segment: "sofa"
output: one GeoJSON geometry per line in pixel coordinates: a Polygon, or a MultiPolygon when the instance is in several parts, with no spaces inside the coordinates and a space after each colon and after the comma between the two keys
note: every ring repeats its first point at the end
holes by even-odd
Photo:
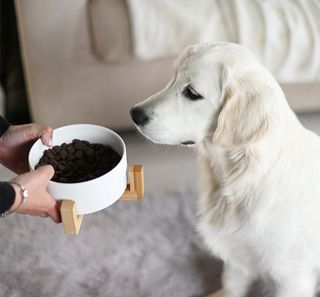
{"type": "MultiPolygon", "coordinates": [[[[176,56],[175,52],[144,59],[133,53],[133,42],[134,35],[131,27],[132,21],[128,12],[128,1],[120,0],[72,0],[68,1],[60,0],[51,1],[47,0],[16,0],[15,4],[18,22],[19,34],[31,114],[33,121],[46,123],[55,127],[73,123],[95,123],[117,129],[131,128],[132,124],[129,115],[129,110],[131,106],[161,89],[167,82],[172,73],[172,65],[176,56]]],[[[306,80],[296,81],[280,81],[289,103],[295,111],[300,112],[312,111],[320,109],[320,84],[317,77],[310,77],[306,80]]],[[[164,1],[168,5],[172,5],[168,1],[164,1]]]]}

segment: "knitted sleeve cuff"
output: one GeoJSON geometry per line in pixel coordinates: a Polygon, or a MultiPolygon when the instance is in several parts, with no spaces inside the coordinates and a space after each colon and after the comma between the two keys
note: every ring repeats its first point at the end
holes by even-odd
{"type": "Polygon", "coordinates": [[[10,125],[5,119],[0,116],[0,138],[2,134],[7,130],[10,125]]]}
{"type": "Polygon", "coordinates": [[[7,182],[0,182],[0,214],[4,213],[5,212],[11,208],[14,203],[15,199],[15,191],[13,187],[7,182]]]}

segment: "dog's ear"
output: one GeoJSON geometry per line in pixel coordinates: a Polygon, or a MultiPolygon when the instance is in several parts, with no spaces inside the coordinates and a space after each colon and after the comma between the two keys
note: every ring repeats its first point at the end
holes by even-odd
{"type": "Polygon", "coordinates": [[[218,117],[216,129],[213,138],[214,143],[224,147],[229,148],[243,145],[257,141],[262,138],[268,130],[269,124],[269,118],[266,99],[264,96],[266,95],[266,91],[263,86],[256,82],[245,79],[238,80],[230,77],[229,69],[223,69],[222,80],[222,103],[218,117]]]}

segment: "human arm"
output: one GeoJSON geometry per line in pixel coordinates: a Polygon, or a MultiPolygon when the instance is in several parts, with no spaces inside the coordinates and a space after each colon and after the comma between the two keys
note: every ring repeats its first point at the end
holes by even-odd
{"type": "Polygon", "coordinates": [[[7,183],[0,183],[0,191],[6,187],[7,193],[1,193],[0,198],[0,213],[2,213],[14,211],[15,213],[26,214],[43,217],[50,217],[54,222],[59,223],[61,222],[61,218],[59,210],[59,204],[46,190],[46,186],[54,174],[54,170],[51,165],[42,166],[34,171],[19,175],[7,183]],[[21,204],[23,200],[21,190],[19,185],[23,185],[24,188],[28,190],[28,196],[23,204],[21,204]],[[9,207],[8,198],[9,196],[6,197],[1,194],[11,195],[10,196],[11,205],[9,207]]]}
{"type": "MultiPolygon", "coordinates": [[[[29,192],[29,196],[23,205],[16,210],[17,213],[23,213],[43,217],[50,216],[56,222],[61,222],[60,214],[58,210],[58,204],[52,196],[46,191],[46,187],[54,172],[52,166],[44,166],[33,172],[29,172],[18,176],[11,181],[0,183],[0,214],[6,212],[15,210],[20,204],[22,200],[20,187],[12,182],[16,182],[24,186],[29,192]]],[[[0,115],[0,163],[12,170],[17,172],[21,163],[27,163],[28,153],[33,143],[40,137],[44,145],[51,146],[52,140],[52,128],[42,125],[37,124],[19,125],[16,126],[8,124],[0,115]]]]}

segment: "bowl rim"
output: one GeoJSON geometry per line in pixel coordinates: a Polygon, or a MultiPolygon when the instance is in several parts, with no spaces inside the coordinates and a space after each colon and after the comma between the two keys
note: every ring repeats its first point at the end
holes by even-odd
{"type": "MultiPolygon", "coordinates": [[[[90,180],[80,182],[70,183],[63,183],[50,180],[49,182],[53,184],[56,184],[60,186],[73,186],[75,185],[88,183],[94,181],[95,181],[104,177],[115,170],[120,164],[126,156],[126,146],[124,141],[121,137],[121,136],[111,129],[106,127],[94,124],[85,124],[81,123],[83,124],[72,124],[63,126],[53,129],[53,131],[57,131],[62,130],[66,128],[76,127],[83,126],[90,126],[93,128],[97,128],[106,130],[118,139],[122,145],[123,149],[123,152],[120,160],[118,164],[112,169],[106,173],[100,176],[90,180]]],[[[31,156],[35,147],[37,143],[42,142],[40,138],[32,145],[32,146],[28,154],[28,164],[31,171],[35,171],[35,170],[34,166],[31,166],[31,156]]]]}

